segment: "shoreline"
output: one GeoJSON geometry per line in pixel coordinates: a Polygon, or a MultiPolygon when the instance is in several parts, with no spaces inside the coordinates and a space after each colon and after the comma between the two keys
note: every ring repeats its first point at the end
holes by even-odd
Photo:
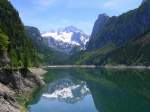
{"type": "Polygon", "coordinates": [[[95,65],[47,65],[49,66],[44,66],[44,68],[95,68],[97,66],[95,65]]]}
{"type": "MultiPolygon", "coordinates": [[[[44,68],[55,68],[53,69],[58,68],[63,68],[61,69],[66,68],[98,68],[113,69],[119,69],[117,70],[122,69],[136,69],[141,70],[146,69],[150,69],[150,66],[131,66],[119,65],[115,66],[109,65],[102,66],[90,65],[54,65],[50,66],[45,66],[38,68],[33,68],[35,67],[27,69],[33,74],[34,74],[34,76],[38,78],[38,80],[39,78],[42,83],[43,81],[42,85],[46,84],[45,83],[43,80],[44,76],[47,72],[44,68]]],[[[38,87],[39,89],[38,85],[36,89],[34,87],[29,94],[32,96],[28,98],[29,99],[26,103],[31,100],[32,100],[33,94],[38,87]]],[[[27,110],[26,111],[27,107],[25,105],[21,105],[22,109],[21,107],[21,112],[26,112],[27,110]]]]}
{"type": "Polygon", "coordinates": [[[44,75],[48,72],[46,70],[41,67],[37,68],[38,67],[31,67],[33,68],[28,68],[28,69],[33,75],[33,77],[36,77],[34,78],[38,80],[38,85],[37,85],[30,90],[30,92],[29,92],[24,96],[26,96],[28,100],[23,103],[25,104],[21,104],[20,112],[28,112],[27,107],[28,103],[34,98],[34,92],[35,92],[40,88],[45,85],[44,79],[44,75]]]}
{"type": "Polygon", "coordinates": [[[39,67],[41,68],[31,67],[33,68],[29,68],[29,71],[33,74],[38,77],[42,80],[43,80],[44,74],[48,73],[47,72],[47,71],[43,69],[45,68],[39,67]]]}
{"type": "Polygon", "coordinates": [[[12,70],[14,71],[7,69],[2,69],[0,70],[1,78],[0,78],[2,81],[3,78],[5,82],[1,81],[0,83],[0,112],[2,111],[5,112],[27,112],[26,103],[28,103],[33,97],[33,93],[39,88],[45,85],[45,83],[43,79],[44,77],[44,73],[45,75],[47,71],[41,68],[28,68],[28,70],[26,74],[27,75],[23,74],[26,72],[24,69],[12,70]],[[9,83],[7,80],[9,76],[9,83]],[[7,84],[8,82],[9,84],[9,85],[7,84]]]}
{"type": "Polygon", "coordinates": [[[121,65],[111,66],[113,65],[104,65],[106,66],[101,66],[101,68],[112,69],[134,69],[141,70],[145,69],[150,70],[150,66],[139,66],[141,65],[137,66],[139,65],[135,66],[131,66],[121,65]]]}
{"type": "Polygon", "coordinates": [[[150,69],[150,66],[146,66],[140,65],[134,66],[130,65],[132,66],[122,65],[101,65],[103,66],[99,65],[47,65],[49,66],[44,66],[41,68],[98,68],[113,69],[150,69]]]}

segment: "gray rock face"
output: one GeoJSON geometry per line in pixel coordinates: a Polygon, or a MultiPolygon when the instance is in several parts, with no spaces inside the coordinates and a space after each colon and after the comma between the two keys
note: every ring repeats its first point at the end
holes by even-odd
{"type": "Polygon", "coordinates": [[[2,97],[0,97],[0,112],[20,112],[18,104],[15,103],[17,102],[10,102],[12,101],[9,102],[2,97]]]}
{"type": "Polygon", "coordinates": [[[6,86],[0,83],[0,112],[19,112],[19,106],[15,99],[13,97],[14,92],[9,88],[6,86]]]}
{"type": "Polygon", "coordinates": [[[97,19],[94,25],[93,30],[91,36],[91,38],[96,36],[96,34],[102,30],[104,26],[107,22],[109,18],[110,17],[106,14],[100,14],[97,19]]]}
{"type": "Polygon", "coordinates": [[[32,39],[36,39],[41,40],[42,38],[39,30],[35,27],[29,26],[25,26],[25,29],[27,33],[27,35],[31,37],[32,39]]]}
{"type": "Polygon", "coordinates": [[[25,26],[25,30],[28,37],[31,39],[33,44],[36,49],[39,49],[37,50],[41,52],[46,51],[44,50],[48,48],[45,44],[40,32],[38,29],[38,28],[30,26],[25,26]]]}
{"type": "Polygon", "coordinates": [[[149,0],[143,0],[142,3],[144,3],[148,1],[149,0]]]}
{"type": "Polygon", "coordinates": [[[1,65],[0,66],[3,67],[7,66],[10,62],[10,60],[8,56],[7,50],[4,50],[2,56],[0,56],[0,63],[1,65]]]}
{"type": "Polygon", "coordinates": [[[25,92],[32,92],[32,89],[38,86],[39,86],[39,87],[43,85],[43,83],[40,78],[39,76],[33,74],[27,70],[23,69],[19,69],[21,70],[12,71],[14,70],[0,70],[0,112],[20,112],[19,105],[16,100],[14,96],[15,96],[15,92],[17,95],[18,93],[21,94],[25,92]]]}

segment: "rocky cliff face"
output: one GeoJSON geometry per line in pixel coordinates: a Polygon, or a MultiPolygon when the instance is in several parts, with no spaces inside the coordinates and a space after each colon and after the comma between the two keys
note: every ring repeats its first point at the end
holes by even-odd
{"type": "Polygon", "coordinates": [[[0,112],[19,112],[19,105],[16,101],[13,95],[14,95],[14,91],[10,89],[10,88],[5,85],[1,83],[0,84],[0,112]]]}
{"type": "Polygon", "coordinates": [[[44,39],[42,37],[40,32],[38,28],[31,26],[25,26],[25,31],[27,35],[32,41],[33,45],[39,52],[43,52],[47,51],[48,47],[49,46],[46,46],[45,42],[44,44],[44,39]]]}
{"type": "Polygon", "coordinates": [[[8,100],[4,99],[4,97],[0,95],[0,112],[20,112],[19,107],[19,105],[14,101],[10,100],[6,99],[8,100]]]}
{"type": "Polygon", "coordinates": [[[97,34],[97,33],[102,31],[103,28],[107,22],[109,18],[110,17],[106,14],[100,14],[97,19],[94,25],[93,30],[91,35],[91,39],[93,37],[94,38],[97,34]]]}
{"type": "Polygon", "coordinates": [[[27,35],[33,39],[35,39],[35,41],[38,40],[40,41],[42,38],[41,34],[38,28],[30,26],[25,26],[25,30],[27,35]]]}
{"type": "Polygon", "coordinates": [[[33,89],[37,87],[42,86],[43,82],[41,81],[40,77],[36,76],[36,75],[31,73],[30,71],[26,71],[25,69],[15,70],[10,70],[2,69],[4,70],[0,70],[0,101],[0,112],[20,112],[20,104],[17,103],[16,99],[15,99],[17,95],[21,95],[25,93],[31,93],[33,89]]]}

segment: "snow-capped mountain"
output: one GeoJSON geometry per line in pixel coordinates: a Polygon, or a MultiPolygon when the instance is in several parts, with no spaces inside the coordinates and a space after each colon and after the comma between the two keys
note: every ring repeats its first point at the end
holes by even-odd
{"type": "Polygon", "coordinates": [[[85,49],[86,44],[89,40],[89,36],[82,31],[73,26],[71,26],[61,29],[56,30],[58,31],[53,31],[47,32],[42,34],[42,36],[45,40],[47,42],[48,46],[60,51],[69,52],[73,49],[73,48],[78,47],[81,49],[85,49]]]}
{"type": "Polygon", "coordinates": [[[49,85],[46,93],[45,93],[41,96],[48,99],[55,99],[63,102],[70,103],[75,103],[80,101],[86,96],[90,94],[90,91],[86,84],[87,83],[83,81],[79,81],[78,83],[73,82],[71,79],[61,79],[59,80],[54,82],[49,85]]]}

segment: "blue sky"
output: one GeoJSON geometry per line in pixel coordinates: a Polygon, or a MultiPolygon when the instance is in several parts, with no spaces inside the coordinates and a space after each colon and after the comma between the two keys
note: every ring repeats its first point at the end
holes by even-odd
{"type": "Polygon", "coordinates": [[[109,15],[109,16],[118,15],[132,9],[136,8],[141,4],[142,0],[10,0],[11,2],[14,6],[19,12],[21,18],[24,24],[27,25],[34,26],[39,28],[41,32],[64,27],[67,26],[73,25],[87,33],[90,34],[94,23],[97,18],[98,14],[105,13],[109,15]]]}

